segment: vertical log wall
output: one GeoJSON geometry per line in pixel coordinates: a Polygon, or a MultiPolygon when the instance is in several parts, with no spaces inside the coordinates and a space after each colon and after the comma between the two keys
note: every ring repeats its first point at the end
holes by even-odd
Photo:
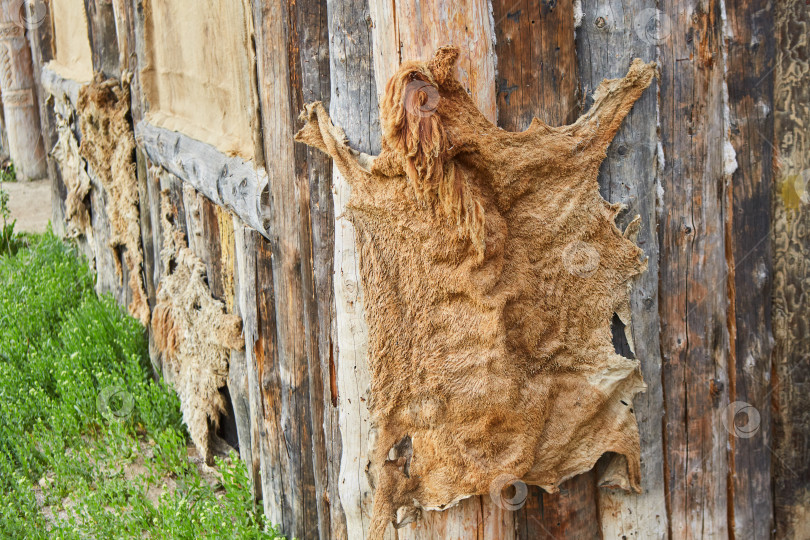
{"type": "MultiPolygon", "coordinates": [[[[631,321],[613,320],[617,351],[640,358],[648,390],[634,399],[642,446],[642,495],[602,487],[608,455],[590,472],[568,480],[555,495],[531,486],[519,511],[504,510],[485,494],[386,534],[390,538],[806,538],[810,532],[807,383],[810,378],[808,275],[810,75],[808,10],[803,1],[643,0],[432,0],[241,0],[249,42],[249,80],[256,152],[251,160],[230,156],[189,136],[152,125],[140,71],[150,68],[145,29],[152,0],[84,0],[94,69],[101,77],[131,80],[145,287],[152,308],[162,278],[160,200],[168,196],[176,223],[207,268],[210,291],[243,319],[245,352],[233,352],[226,392],[233,407],[218,435],[241,452],[267,517],[291,538],[365,539],[374,492],[366,475],[370,434],[364,304],[353,227],[342,215],[351,189],[325,156],[292,141],[304,103],[322,100],[355,149],[380,152],[379,95],[401,61],[429,56],[436,47],[450,42],[462,48],[458,76],[484,114],[504,129],[520,131],[536,116],[553,125],[570,123],[590,105],[592,92],[602,79],[623,76],[633,57],[657,61],[661,75],[633,109],[607,153],[599,178],[604,198],[627,205],[619,226],[641,214],[639,243],[649,261],[648,271],[633,284],[631,321]],[[634,347],[622,337],[625,324],[630,326],[634,347]]],[[[57,142],[53,95],[75,96],[80,83],[61,78],[47,67],[54,55],[53,20],[36,25],[37,14],[49,14],[51,0],[26,3],[36,105],[46,152],[57,142]]],[[[132,294],[114,272],[116,252],[109,248],[108,196],[96,181],[87,199],[94,235],[77,239],[97,265],[100,290],[110,290],[125,305],[132,294]]],[[[54,188],[54,222],[58,231],[65,222],[65,171],[50,157],[46,163],[54,188]]],[[[154,367],[161,372],[160,354],[153,350],[154,367]]]]}

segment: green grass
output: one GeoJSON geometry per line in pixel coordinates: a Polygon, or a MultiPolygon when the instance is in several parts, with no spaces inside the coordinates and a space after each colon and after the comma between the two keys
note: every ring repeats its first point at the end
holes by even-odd
{"type": "Polygon", "coordinates": [[[246,466],[235,456],[217,462],[218,476],[205,475],[187,456],[188,441],[175,393],[151,377],[143,328],[109,297],[97,297],[93,290],[94,276],[75,250],[51,233],[32,238],[14,254],[0,255],[0,538],[279,538],[273,529],[264,523],[260,509],[253,503],[246,466]]]}

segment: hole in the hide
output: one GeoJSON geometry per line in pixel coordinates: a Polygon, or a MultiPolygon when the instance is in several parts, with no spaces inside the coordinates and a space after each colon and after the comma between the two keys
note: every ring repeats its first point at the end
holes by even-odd
{"type": "Polygon", "coordinates": [[[233,404],[227,387],[223,387],[218,390],[225,403],[225,411],[220,416],[220,420],[216,435],[222,439],[235,449],[239,451],[238,433],[233,404]]]}
{"type": "Polygon", "coordinates": [[[625,332],[625,325],[621,320],[618,315],[614,313],[611,324],[611,329],[614,347],[616,353],[630,359],[634,359],[635,357],[628,343],[625,332]]]}
{"type": "Polygon", "coordinates": [[[620,401],[623,405],[628,406],[629,404],[624,400],[620,400],[620,401]]]}
{"type": "Polygon", "coordinates": [[[388,462],[395,462],[397,466],[406,477],[410,478],[409,472],[411,459],[413,455],[413,449],[411,435],[405,435],[400,441],[393,445],[389,451],[388,458],[388,462]]]}

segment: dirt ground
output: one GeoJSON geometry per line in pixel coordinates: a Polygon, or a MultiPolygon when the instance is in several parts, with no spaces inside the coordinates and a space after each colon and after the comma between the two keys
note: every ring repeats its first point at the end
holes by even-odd
{"type": "Polygon", "coordinates": [[[48,179],[31,182],[17,182],[3,183],[2,188],[10,194],[9,206],[12,218],[17,220],[14,232],[31,232],[40,233],[44,232],[51,218],[51,187],[48,179]]]}

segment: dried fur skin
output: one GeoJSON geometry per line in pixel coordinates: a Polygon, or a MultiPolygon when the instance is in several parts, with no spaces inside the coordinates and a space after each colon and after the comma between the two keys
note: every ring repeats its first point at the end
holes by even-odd
{"type": "Polygon", "coordinates": [[[79,145],[74,134],[75,122],[75,116],[72,108],[66,96],[52,96],[57,135],[57,141],[50,155],[57,161],[67,192],[65,208],[66,231],[69,237],[76,238],[82,236],[91,237],[92,231],[90,216],[85,200],[91,189],[91,180],[85,168],[85,163],[80,154],[79,145]]]}
{"type": "MultiPolygon", "coordinates": [[[[130,313],[145,325],[149,324],[150,312],[143,279],[143,257],[141,243],[138,188],[135,159],[135,140],[129,119],[130,101],[129,82],[110,79],[105,81],[97,77],[94,82],[83,87],[80,91],[77,105],[82,133],[81,154],[98,178],[109,198],[108,212],[112,226],[111,248],[125,247],[124,259],[129,271],[129,285],[133,298],[129,307],[130,313]]],[[[117,257],[115,257],[119,281],[123,273],[117,257]]]]}
{"type": "Polygon", "coordinates": [[[370,538],[382,538],[388,522],[419,509],[444,509],[469,496],[488,493],[504,474],[553,492],[563,480],[591,469],[602,453],[615,451],[626,462],[615,484],[640,490],[640,442],[631,398],[645,388],[638,361],[615,354],[610,328],[613,313],[627,314],[629,281],[647,268],[641,251],[631,239],[637,223],[622,235],[613,222],[621,207],[608,204],[598,193],[597,175],[607,148],[622,121],[655,74],[654,65],[635,60],[625,78],[604,81],[596,91],[594,106],[573,125],[553,128],[536,119],[524,133],[503,132],[484,118],[452,74],[457,51],[449,47],[438,50],[430,63],[405,63],[389,84],[381,107],[384,141],[382,154],[375,158],[351,150],[341,129],[333,125],[320,102],[308,105],[301,117],[306,123],[295,138],[330,154],[353,190],[347,215],[356,228],[369,331],[369,367],[372,381],[370,411],[376,437],[369,464],[375,492],[370,538]],[[437,211],[444,203],[436,192],[425,200],[417,191],[429,178],[410,179],[409,168],[428,176],[439,161],[465,176],[467,193],[482,208],[483,254],[468,231],[437,211]],[[418,141],[436,149],[433,124],[430,137],[412,139],[394,97],[415,76],[436,86],[440,95],[435,114],[446,139],[440,155],[422,159],[407,141],[418,141]],[[404,437],[409,436],[413,451],[401,452],[404,437]]]}
{"type": "Polygon", "coordinates": [[[151,326],[156,345],[163,355],[165,376],[174,386],[181,400],[181,411],[193,442],[209,464],[214,459],[209,445],[210,429],[218,426],[220,415],[227,410],[219,389],[227,384],[230,350],[240,350],[244,348],[241,317],[226,313],[224,304],[211,296],[207,283],[205,265],[187,246],[183,233],[173,223],[174,212],[167,196],[164,192],[161,196],[161,222],[163,233],[163,246],[161,253],[163,271],[157,294],[157,302],[153,314],[151,326]]]}

